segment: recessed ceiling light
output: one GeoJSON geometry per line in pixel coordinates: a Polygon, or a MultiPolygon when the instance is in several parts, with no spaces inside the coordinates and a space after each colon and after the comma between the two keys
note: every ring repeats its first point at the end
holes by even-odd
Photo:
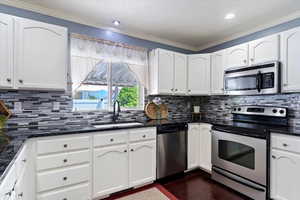
{"type": "Polygon", "coordinates": [[[112,23],[114,24],[112,25],[119,26],[120,25],[120,21],[116,20],[115,19],[112,23]]]}
{"type": "Polygon", "coordinates": [[[225,19],[227,19],[227,20],[235,18],[235,14],[233,13],[228,13],[227,15],[226,13],[225,19]]]}

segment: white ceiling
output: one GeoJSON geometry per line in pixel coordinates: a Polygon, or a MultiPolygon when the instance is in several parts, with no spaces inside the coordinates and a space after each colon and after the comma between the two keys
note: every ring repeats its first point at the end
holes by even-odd
{"type": "Polygon", "coordinates": [[[101,27],[111,27],[114,19],[121,20],[121,25],[118,31],[132,35],[157,41],[194,50],[203,48],[255,31],[296,17],[300,17],[300,0],[23,0],[46,8],[51,9],[66,15],[75,16],[79,19],[94,24],[101,25],[101,27]],[[232,20],[225,20],[224,16],[230,12],[236,13],[236,18],[232,20]]]}

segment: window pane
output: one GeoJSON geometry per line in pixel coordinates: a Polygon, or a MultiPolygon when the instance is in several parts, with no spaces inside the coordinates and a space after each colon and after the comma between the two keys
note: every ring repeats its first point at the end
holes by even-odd
{"type": "Polygon", "coordinates": [[[82,85],[77,91],[74,96],[73,99],[73,109],[76,110],[93,110],[108,109],[108,88],[107,86],[95,85],[82,85]]]}
{"type": "Polygon", "coordinates": [[[108,94],[109,96],[108,89],[108,63],[106,63],[102,62],[102,63],[97,64],[88,74],[82,81],[80,87],[74,91],[73,92],[73,109],[76,110],[103,110],[101,109],[107,110],[108,108],[108,94]]]}
{"type": "Polygon", "coordinates": [[[125,108],[136,108],[140,107],[141,103],[140,100],[142,99],[141,97],[140,90],[141,90],[139,82],[135,74],[132,72],[127,64],[119,63],[112,63],[112,101],[118,100],[119,101],[121,106],[125,108]]]}

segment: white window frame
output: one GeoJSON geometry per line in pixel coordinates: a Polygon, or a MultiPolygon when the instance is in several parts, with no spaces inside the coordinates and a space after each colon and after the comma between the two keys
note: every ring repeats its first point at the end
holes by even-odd
{"type": "MultiPolygon", "coordinates": [[[[107,84],[108,92],[108,107],[107,109],[103,109],[85,110],[75,110],[73,106],[73,111],[83,112],[100,111],[112,111],[113,109],[112,92],[113,94],[112,87],[113,89],[112,78],[112,61],[109,61],[108,64],[108,70],[107,68],[108,78],[107,84]]],[[[121,110],[144,110],[145,98],[145,89],[143,85],[139,83],[139,104],[137,107],[133,108],[131,108],[121,107],[121,110]]]]}

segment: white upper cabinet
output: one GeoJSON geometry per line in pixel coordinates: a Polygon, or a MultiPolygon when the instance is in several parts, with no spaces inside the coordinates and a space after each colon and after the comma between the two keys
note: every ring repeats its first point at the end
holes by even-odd
{"type": "Polygon", "coordinates": [[[300,90],[300,81],[299,77],[300,71],[300,58],[299,54],[300,48],[300,28],[298,27],[281,33],[281,51],[282,83],[282,91],[285,92],[299,92],[300,90]]]}
{"type": "Polygon", "coordinates": [[[226,52],[226,60],[225,69],[237,67],[249,66],[249,55],[248,51],[249,47],[248,43],[244,44],[243,44],[232,47],[225,50],[226,52]]]}
{"type": "Polygon", "coordinates": [[[224,93],[224,80],[224,51],[218,51],[220,52],[213,53],[211,57],[211,94],[214,94],[219,95],[224,93]]]}
{"type": "Polygon", "coordinates": [[[174,93],[177,94],[186,94],[187,84],[187,56],[183,54],[175,53],[174,56],[174,93]]]}
{"type": "Polygon", "coordinates": [[[256,65],[254,64],[264,63],[270,61],[275,61],[279,60],[279,37],[281,37],[277,34],[275,35],[273,35],[256,40],[249,43],[249,49],[250,61],[250,65],[256,65]]]}
{"type": "Polygon", "coordinates": [[[187,56],[183,54],[176,53],[174,52],[161,49],[157,49],[150,52],[150,94],[177,94],[179,95],[186,94],[186,86],[187,80],[186,82],[187,66],[187,56]]]}
{"type": "Polygon", "coordinates": [[[21,18],[16,18],[16,30],[15,34],[16,40],[16,71],[15,69],[16,87],[23,89],[29,89],[64,90],[66,89],[67,73],[67,29],[63,27],[58,26],[35,21],[21,18]]]}
{"type": "Polygon", "coordinates": [[[0,67],[0,88],[13,88],[13,17],[8,15],[0,14],[0,67]]]}
{"type": "Polygon", "coordinates": [[[158,54],[158,78],[158,92],[162,94],[172,94],[174,89],[174,81],[173,83],[174,75],[174,56],[173,52],[163,50],[159,49],[158,54]]]}
{"type": "Polygon", "coordinates": [[[188,56],[188,94],[191,95],[209,95],[210,93],[210,78],[211,68],[210,64],[211,62],[210,58],[210,54],[199,54],[197,55],[192,55],[188,56]]]}

